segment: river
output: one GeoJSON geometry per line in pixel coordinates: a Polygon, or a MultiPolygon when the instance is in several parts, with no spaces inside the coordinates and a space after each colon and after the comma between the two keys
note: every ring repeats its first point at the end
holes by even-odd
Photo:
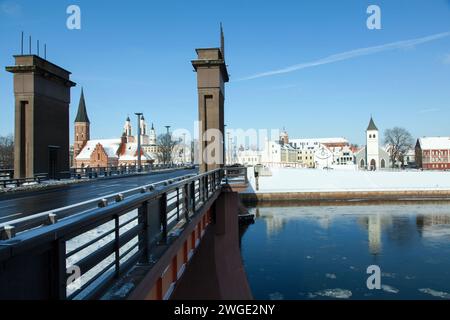
{"type": "Polygon", "coordinates": [[[241,251],[249,282],[255,299],[287,300],[332,299],[450,299],[450,203],[444,202],[433,203],[354,205],[331,204],[320,206],[303,206],[299,205],[250,207],[250,212],[256,215],[255,224],[249,226],[241,235],[241,251]],[[379,266],[381,287],[370,290],[366,282],[370,276],[367,272],[368,266],[379,266]]]}

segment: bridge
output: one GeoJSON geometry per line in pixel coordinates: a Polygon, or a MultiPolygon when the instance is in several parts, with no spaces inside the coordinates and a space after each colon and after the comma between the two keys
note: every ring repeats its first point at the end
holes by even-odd
{"type": "Polygon", "coordinates": [[[0,196],[0,299],[44,299],[73,300],[96,299],[137,299],[154,300],[177,299],[252,299],[241,259],[239,247],[239,214],[242,209],[237,192],[247,186],[247,168],[224,167],[224,117],[225,85],[229,80],[225,56],[224,36],[221,29],[221,48],[196,48],[197,59],[190,61],[197,74],[197,82],[199,119],[198,169],[180,168],[174,172],[160,172],[156,175],[142,174],[142,171],[154,171],[156,167],[144,168],[140,162],[141,149],[138,142],[138,166],[134,168],[109,168],[69,169],[68,113],[70,100],[70,88],[76,85],[70,78],[70,72],[36,55],[15,55],[16,65],[5,68],[14,75],[16,105],[14,171],[2,172],[2,182],[4,186],[38,183],[48,179],[71,179],[72,184],[54,189],[0,196]],[[51,119],[61,124],[56,128],[47,119],[51,119]],[[77,180],[91,182],[75,184],[77,180]]]}
{"type": "Polygon", "coordinates": [[[0,225],[0,299],[140,299],[159,300],[172,298],[179,299],[211,298],[234,299],[250,299],[251,295],[241,261],[238,243],[238,195],[231,187],[246,184],[246,168],[223,168],[196,175],[184,176],[155,183],[111,195],[106,198],[55,210],[0,225]]]}
{"type": "Polygon", "coordinates": [[[159,181],[199,173],[196,168],[185,167],[160,170],[153,170],[149,172],[134,173],[119,175],[113,175],[104,177],[99,175],[98,178],[64,181],[55,184],[37,185],[30,189],[26,188],[19,192],[15,192],[16,188],[11,189],[11,192],[5,192],[0,195],[0,224],[13,220],[24,218],[31,215],[79,204],[84,202],[106,197],[111,194],[159,181]]]}

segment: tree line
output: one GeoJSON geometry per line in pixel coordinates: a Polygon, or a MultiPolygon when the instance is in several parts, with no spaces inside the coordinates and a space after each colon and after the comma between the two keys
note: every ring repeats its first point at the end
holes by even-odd
{"type": "Polygon", "coordinates": [[[12,135],[8,135],[6,136],[0,136],[0,169],[12,169],[14,166],[14,139],[12,135]]]}

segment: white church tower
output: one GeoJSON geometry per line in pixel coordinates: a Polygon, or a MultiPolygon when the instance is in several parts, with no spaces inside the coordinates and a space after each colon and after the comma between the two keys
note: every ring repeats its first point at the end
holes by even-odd
{"type": "Polygon", "coordinates": [[[143,136],[147,135],[147,124],[146,124],[144,116],[142,114],[140,121],[140,125],[141,135],[143,136]]]}
{"type": "Polygon", "coordinates": [[[366,150],[367,168],[370,170],[377,170],[380,166],[379,161],[380,157],[379,152],[379,133],[378,129],[375,124],[372,117],[371,117],[369,125],[366,132],[366,150]]]}
{"type": "Polygon", "coordinates": [[[127,117],[124,127],[124,133],[125,133],[127,137],[131,137],[132,135],[132,130],[131,121],[129,117],[127,117]]]}
{"type": "Polygon", "coordinates": [[[152,124],[152,125],[149,136],[149,144],[152,145],[156,145],[157,143],[157,138],[156,131],[155,131],[153,123],[152,124]]]}
{"type": "Polygon", "coordinates": [[[141,144],[144,145],[148,145],[149,143],[149,138],[147,130],[147,125],[144,117],[142,114],[140,121],[140,127],[141,135],[140,140],[141,138],[141,144]]]}

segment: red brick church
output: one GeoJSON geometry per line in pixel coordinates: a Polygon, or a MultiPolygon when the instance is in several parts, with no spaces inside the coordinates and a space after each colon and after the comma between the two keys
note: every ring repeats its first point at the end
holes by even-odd
{"type": "MultiPolygon", "coordinates": [[[[106,139],[90,140],[90,122],[87,112],[84,94],[82,89],[77,115],[75,121],[74,133],[75,137],[74,142],[74,168],[132,166],[137,165],[138,157],[138,153],[137,138],[132,135],[132,128],[129,116],[126,120],[123,133],[121,137],[116,139],[106,139]]],[[[141,131],[141,144],[148,144],[150,139],[156,137],[153,127],[150,133],[150,138],[147,134],[147,127],[143,115],[140,121],[141,131]]],[[[155,157],[145,152],[142,147],[141,154],[142,165],[154,163],[155,157]]]]}

